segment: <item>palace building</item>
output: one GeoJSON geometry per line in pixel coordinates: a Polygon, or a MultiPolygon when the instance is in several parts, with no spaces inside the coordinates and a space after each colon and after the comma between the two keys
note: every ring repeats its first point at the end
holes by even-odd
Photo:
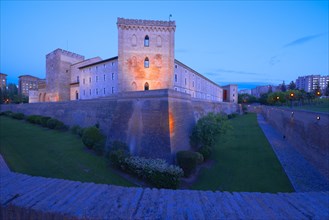
{"type": "Polygon", "coordinates": [[[230,102],[237,103],[238,97],[238,90],[237,85],[229,85],[222,87],[212,81],[188,66],[175,59],[174,53],[175,45],[175,32],[176,26],[175,21],[163,21],[141,20],[117,18],[118,38],[118,56],[103,60],[99,57],[87,59],[81,55],[60,49],[57,49],[46,56],[46,85],[41,87],[36,91],[30,92],[30,102],[50,102],[91,99],[109,96],[122,92],[165,89],[170,89],[189,94],[192,98],[220,102],[230,102]]]}

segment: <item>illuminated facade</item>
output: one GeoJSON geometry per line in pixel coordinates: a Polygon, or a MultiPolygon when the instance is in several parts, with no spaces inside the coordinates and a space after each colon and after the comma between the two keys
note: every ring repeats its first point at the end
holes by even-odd
{"type": "Polygon", "coordinates": [[[186,65],[175,59],[174,54],[175,37],[174,37],[176,26],[175,21],[163,21],[141,20],[118,18],[117,22],[118,34],[118,56],[103,60],[99,57],[97,57],[85,60],[84,56],[60,49],[55,50],[46,56],[46,61],[47,87],[38,93],[38,98],[32,99],[40,102],[47,101],[63,101],[98,98],[112,95],[120,92],[165,89],[170,89],[189,94],[192,98],[223,102],[224,101],[237,103],[237,86],[231,85],[225,87],[221,87],[186,65]]]}
{"type": "Polygon", "coordinates": [[[311,75],[306,76],[298,77],[296,80],[296,87],[301,90],[303,90],[307,92],[311,92],[317,89],[318,88],[323,91],[328,87],[329,81],[329,76],[311,75]]]}

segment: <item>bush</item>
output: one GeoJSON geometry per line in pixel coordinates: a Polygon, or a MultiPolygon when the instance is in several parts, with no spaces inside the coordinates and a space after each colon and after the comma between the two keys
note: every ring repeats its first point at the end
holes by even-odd
{"type": "Polygon", "coordinates": [[[103,140],[104,138],[99,129],[93,126],[85,129],[82,136],[82,141],[87,148],[92,149],[98,141],[99,142],[103,140]]]}
{"type": "Polygon", "coordinates": [[[23,120],[25,117],[26,116],[22,113],[12,113],[11,117],[18,120],[23,120]]]}
{"type": "Polygon", "coordinates": [[[128,152],[129,152],[129,148],[127,144],[123,142],[119,141],[113,141],[111,144],[110,150],[112,151],[115,150],[122,150],[128,152]]]}
{"type": "Polygon", "coordinates": [[[140,157],[135,156],[131,157],[126,157],[121,165],[122,169],[124,169],[133,174],[145,180],[151,184],[155,187],[160,188],[168,188],[175,189],[179,187],[180,179],[183,175],[183,171],[179,166],[170,165],[165,161],[161,159],[148,159],[140,157]]]}
{"type": "MultiPolygon", "coordinates": [[[[56,119],[51,118],[51,120],[50,118],[47,122],[47,127],[51,129],[55,129],[57,130],[64,129],[65,127],[64,123],[56,119]]],[[[41,122],[41,117],[40,120],[41,122]]]]}
{"type": "Polygon", "coordinates": [[[103,138],[103,139],[99,141],[94,144],[93,148],[96,153],[96,154],[101,155],[104,153],[105,145],[105,138],[103,138]]]}
{"type": "Polygon", "coordinates": [[[228,119],[232,119],[238,116],[238,114],[234,113],[228,115],[228,119]]]}
{"type": "Polygon", "coordinates": [[[31,115],[27,117],[27,121],[33,124],[41,124],[41,117],[42,117],[44,116],[36,115],[31,115]]]}
{"type": "Polygon", "coordinates": [[[12,111],[3,111],[5,112],[1,112],[1,116],[2,115],[6,116],[11,117],[13,113],[12,111]]]}
{"type": "Polygon", "coordinates": [[[50,117],[42,116],[38,119],[37,123],[44,127],[47,127],[48,120],[52,118],[50,117]]]}
{"type": "Polygon", "coordinates": [[[126,158],[130,155],[127,152],[121,149],[116,149],[118,150],[113,150],[109,152],[109,158],[110,162],[115,168],[119,168],[123,170],[124,170],[124,167],[120,167],[123,166],[125,158],[126,158]]]}
{"type": "Polygon", "coordinates": [[[203,146],[199,148],[198,151],[199,153],[203,155],[204,160],[208,160],[210,157],[212,153],[212,148],[208,146],[203,146]]]}
{"type": "Polygon", "coordinates": [[[190,143],[192,147],[197,148],[200,146],[206,145],[209,146],[213,146],[215,142],[218,135],[220,134],[224,134],[227,130],[231,128],[231,127],[228,120],[227,121],[227,116],[224,116],[220,114],[216,114],[210,113],[200,119],[199,119],[192,131],[192,135],[190,137],[190,143]]]}
{"type": "Polygon", "coordinates": [[[71,130],[72,134],[79,135],[79,131],[80,132],[82,128],[78,125],[73,125],[75,126],[72,126],[70,130],[71,130]]]}
{"type": "Polygon", "coordinates": [[[187,177],[191,175],[194,171],[198,163],[199,163],[203,161],[203,157],[200,153],[191,151],[178,151],[176,155],[177,164],[184,170],[184,176],[187,177]]]}

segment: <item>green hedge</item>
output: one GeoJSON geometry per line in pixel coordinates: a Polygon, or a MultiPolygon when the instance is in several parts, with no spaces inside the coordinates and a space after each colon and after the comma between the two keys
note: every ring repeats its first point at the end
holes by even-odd
{"type": "Polygon", "coordinates": [[[194,171],[197,165],[203,162],[203,157],[200,153],[192,151],[179,151],[178,153],[177,151],[176,158],[177,163],[184,171],[184,176],[187,177],[191,175],[194,171]]]}
{"type": "Polygon", "coordinates": [[[1,116],[2,115],[6,116],[11,117],[13,113],[12,111],[3,111],[5,112],[1,112],[1,116]]]}
{"type": "MultiPolygon", "coordinates": [[[[56,119],[50,118],[52,119],[48,119],[47,122],[47,127],[51,129],[53,129],[60,130],[65,128],[65,127],[64,123],[56,119]]],[[[38,121],[41,121],[41,117],[40,120],[38,121]]]]}
{"type": "Polygon", "coordinates": [[[207,146],[203,146],[201,147],[197,150],[201,155],[202,153],[204,160],[208,160],[211,156],[212,152],[213,151],[211,147],[207,146]]]}
{"type": "MultiPolygon", "coordinates": [[[[98,128],[94,126],[84,129],[82,137],[82,141],[86,147],[90,149],[94,148],[96,144],[98,145],[104,140],[104,136],[103,136],[98,128]]],[[[104,146],[103,147],[104,149],[104,146]]]]}
{"type": "Polygon", "coordinates": [[[23,120],[25,117],[26,116],[22,113],[12,113],[11,117],[18,120],[23,120]]]}
{"type": "Polygon", "coordinates": [[[31,123],[34,124],[40,124],[41,122],[41,118],[44,116],[36,115],[32,115],[28,116],[26,120],[31,123]]]}

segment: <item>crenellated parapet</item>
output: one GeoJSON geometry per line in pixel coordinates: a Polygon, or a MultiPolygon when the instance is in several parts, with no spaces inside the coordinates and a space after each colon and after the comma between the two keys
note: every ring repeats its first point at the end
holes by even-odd
{"type": "Polygon", "coordinates": [[[122,29],[125,30],[129,29],[138,30],[136,29],[144,30],[163,31],[175,31],[176,27],[175,21],[168,21],[150,20],[132,19],[118,18],[117,21],[117,25],[118,29],[122,29]]]}
{"type": "Polygon", "coordinates": [[[80,55],[79,54],[68,51],[67,51],[59,48],[55,50],[46,55],[46,59],[47,58],[50,56],[57,55],[55,54],[60,54],[74,58],[80,59],[84,60],[84,56],[80,55]]]}

